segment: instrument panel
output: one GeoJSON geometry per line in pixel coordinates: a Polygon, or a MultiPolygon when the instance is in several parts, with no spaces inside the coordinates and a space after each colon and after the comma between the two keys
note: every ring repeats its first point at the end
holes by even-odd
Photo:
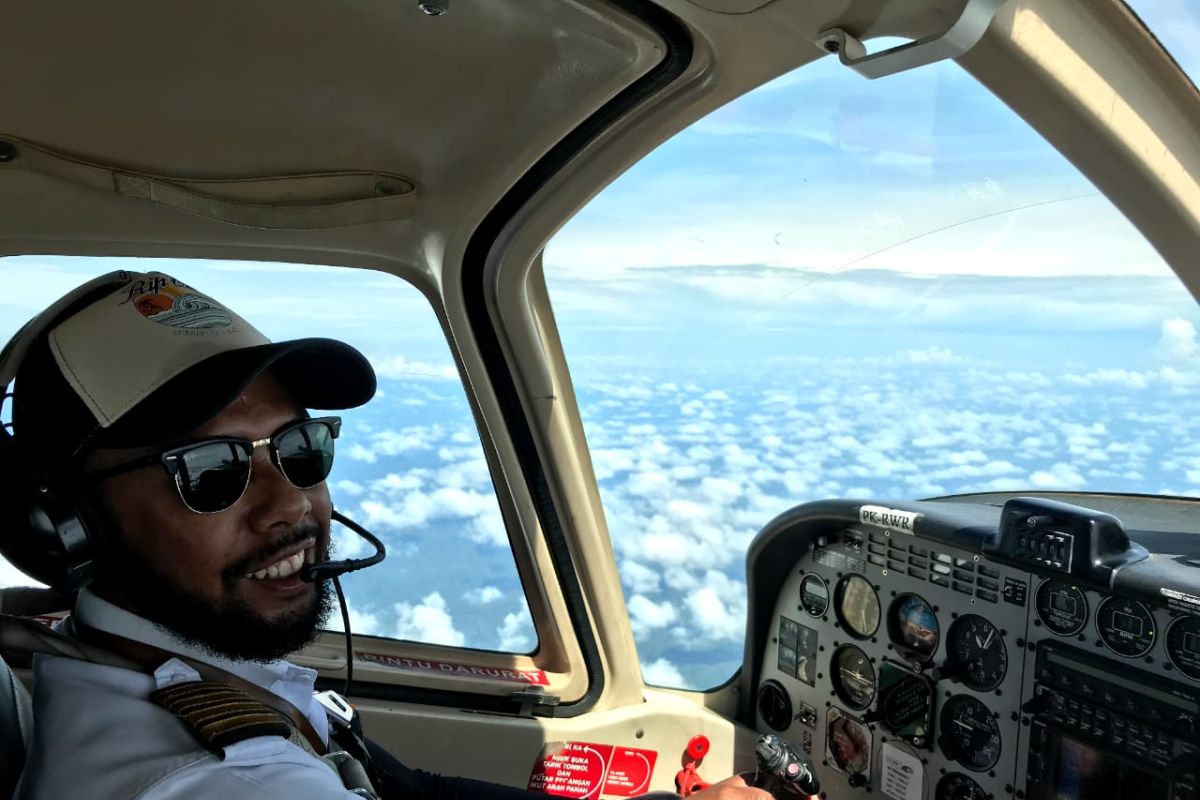
{"type": "MultiPolygon", "coordinates": [[[[1010,797],[1091,799],[1122,778],[1116,773],[1088,783],[1092,761],[1109,770],[1128,756],[1129,776],[1155,762],[1168,775],[1154,791],[1129,795],[1155,800],[1197,800],[1196,776],[1180,764],[1200,763],[1196,724],[1200,716],[1200,612],[1102,590],[1071,575],[1043,569],[900,529],[860,523],[816,535],[782,581],[762,655],[757,708],[757,727],[783,735],[810,754],[827,798],[873,793],[897,800],[975,800],[1010,797]],[[1140,725],[1131,720],[1154,704],[1131,700],[1127,724],[1114,739],[1103,708],[1131,686],[1159,687],[1162,716],[1179,718],[1140,725]],[[1076,696],[1095,716],[1073,715],[1076,696]]],[[[1055,562],[1071,561],[1051,551],[1055,562]]]]}

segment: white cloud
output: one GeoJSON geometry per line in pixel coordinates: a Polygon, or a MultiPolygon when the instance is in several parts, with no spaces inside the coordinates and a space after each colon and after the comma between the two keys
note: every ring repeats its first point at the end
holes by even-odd
{"type": "Polygon", "coordinates": [[[532,651],[536,643],[536,636],[532,621],[527,608],[522,606],[518,611],[506,614],[501,625],[497,629],[498,644],[496,649],[506,652],[524,653],[532,651]]]}
{"type": "Polygon", "coordinates": [[[371,482],[372,491],[400,492],[419,489],[424,485],[425,481],[422,472],[413,471],[402,475],[395,473],[389,473],[382,478],[371,482]]]}
{"type": "MultiPolygon", "coordinates": [[[[397,529],[416,527],[432,519],[471,519],[492,513],[498,515],[497,502],[494,493],[480,493],[446,486],[427,493],[415,490],[398,492],[398,497],[374,496],[359,503],[359,509],[365,517],[364,526],[397,529]]],[[[495,530],[490,522],[474,528],[473,534],[487,539],[494,536],[495,530]]]]}
{"type": "Polygon", "coordinates": [[[1159,346],[1160,351],[1163,356],[1172,360],[1180,360],[1194,358],[1200,355],[1200,344],[1197,340],[1197,334],[1195,326],[1188,320],[1174,318],[1165,320],[1161,323],[1159,346]]]}
{"type": "Polygon", "coordinates": [[[672,604],[668,601],[657,603],[640,594],[635,594],[629,600],[627,604],[630,615],[630,621],[635,635],[639,638],[652,631],[662,629],[675,622],[678,614],[672,604]]]}
{"type": "Polygon", "coordinates": [[[1042,489],[1075,490],[1082,489],[1087,483],[1083,476],[1071,465],[1062,462],[1054,464],[1049,470],[1039,470],[1032,473],[1029,477],[1029,483],[1033,488],[1042,489]]]}
{"type": "Polygon", "coordinates": [[[651,593],[658,590],[661,584],[661,578],[658,572],[630,559],[623,559],[618,563],[622,580],[632,591],[640,593],[651,593]]]}
{"type": "Polygon", "coordinates": [[[902,359],[914,364],[933,365],[950,365],[966,363],[967,359],[957,355],[948,348],[934,346],[926,349],[904,351],[901,355],[902,359]]]}
{"type": "Polygon", "coordinates": [[[472,589],[464,593],[463,597],[469,602],[479,605],[488,605],[504,598],[504,592],[497,587],[491,585],[472,589]]]}
{"type": "Polygon", "coordinates": [[[644,682],[649,685],[673,688],[690,688],[689,684],[675,665],[665,658],[659,658],[654,661],[642,665],[642,673],[644,682]]]}
{"type": "Polygon", "coordinates": [[[456,629],[443,597],[439,592],[433,592],[423,597],[418,605],[403,602],[395,604],[397,619],[395,637],[402,639],[458,647],[463,646],[465,642],[465,635],[456,629]]]}
{"type": "MultiPolygon", "coordinates": [[[[366,540],[351,530],[335,523],[331,528],[332,545],[331,549],[337,558],[359,558],[374,550],[366,540]]],[[[371,530],[370,519],[363,525],[367,530],[371,530]]]]}
{"type": "Polygon", "coordinates": [[[443,379],[458,379],[458,373],[453,364],[445,363],[434,363],[410,360],[403,355],[377,357],[370,359],[373,367],[380,378],[401,379],[416,377],[443,379]]]}
{"type": "Polygon", "coordinates": [[[484,513],[472,520],[468,528],[468,534],[472,541],[483,544],[487,544],[506,549],[510,548],[510,540],[502,517],[497,507],[494,513],[484,513]]]}
{"type": "Polygon", "coordinates": [[[356,497],[362,495],[366,490],[361,484],[351,480],[343,479],[337,481],[331,485],[331,490],[336,493],[356,497]]]}
{"type": "Polygon", "coordinates": [[[346,457],[351,459],[368,463],[375,463],[376,459],[375,452],[360,443],[355,443],[350,446],[346,452],[346,457]]]}
{"type": "Polygon", "coordinates": [[[641,472],[631,475],[626,484],[626,489],[629,493],[646,497],[656,497],[665,498],[674,493],[674,487],[672,482],[667,476],[660,472],[641,472]]]}
{"type": "MultiPolygon", "coordinates": [[[[351,601],[349,611],[351,632],[355,635],[370,635],[375,636],[386,635],[385,627],[377,613],[358,611],[351,601]]],[[[335,609],[326,622],[326,630],[343,631],[344,627],[342,616],[339,609],[335,609]]]]}

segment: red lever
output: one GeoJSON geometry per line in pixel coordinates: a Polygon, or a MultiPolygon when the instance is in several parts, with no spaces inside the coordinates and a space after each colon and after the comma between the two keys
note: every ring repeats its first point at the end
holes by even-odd
{"type": "Polygon", "coordinates": [[[703,781],[699,776],[697,770],[704,757],[709,751],[710,743],[707,737],[703,735],[697,735],[690,739],[681,759],[682,769],[677,773],[676,780],[677,792],[682,798],[686,798],[710,786],[710,783],[703,781]]]}

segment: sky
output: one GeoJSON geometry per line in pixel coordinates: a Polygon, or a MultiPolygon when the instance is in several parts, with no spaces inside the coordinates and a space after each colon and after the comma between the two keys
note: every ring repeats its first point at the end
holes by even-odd
{"type": "MultiPolygon", "coordinates": [[[[645,676],[651,683],[702,688],[724,682],[740,664],[746,602],[744,554],[765,522],[792,505],[827,497],[916,498],[975,491],[1039,489],[1131,491],[1200,497],[1200,314],[1193,299],[1142,236],[1057,153],[952,63],[870,83],[828,58],[764,86],[694,125],[619,178],[559,232],[545,254],[547,280],[575,386],[645,676]]],[[[348,412],[330,488],[337,506],[386,540],[389,561],[347,579],[353,629],[362,634],[525,653],[538,647],[476,431],[446,341],[421,294],[390,275],[302,266],[20,257],[1,261],[0,338],[78,282],[107,269],[163,269],[225,302],[274,339],[324,334],[349,341],[368,355],[380,376],[380,392],[366,407],[348,412]]],[[[1177,56],[1185,68],[1195,68],[1200,17],[1187,1],[1134,3],[1177,56]]],[[[340,553],[357,556],[362,543],[338,531],[340,553]]],[[[24,580],[9,566],[0,584],[24,580]]]]}

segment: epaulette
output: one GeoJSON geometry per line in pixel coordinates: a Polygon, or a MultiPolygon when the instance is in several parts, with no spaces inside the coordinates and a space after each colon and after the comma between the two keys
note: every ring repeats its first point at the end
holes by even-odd
{"type": "Polygon", "coordinates": [[[193,681],[173,685],[150,693],[150,699],[183,721],[202,743],[219,754],[225,747],[250,738],[264,736],[280,736],[288,739],[291,733],[291,725],[282,715],[238,689],[224,683],[212,681],[193,681]]]}

